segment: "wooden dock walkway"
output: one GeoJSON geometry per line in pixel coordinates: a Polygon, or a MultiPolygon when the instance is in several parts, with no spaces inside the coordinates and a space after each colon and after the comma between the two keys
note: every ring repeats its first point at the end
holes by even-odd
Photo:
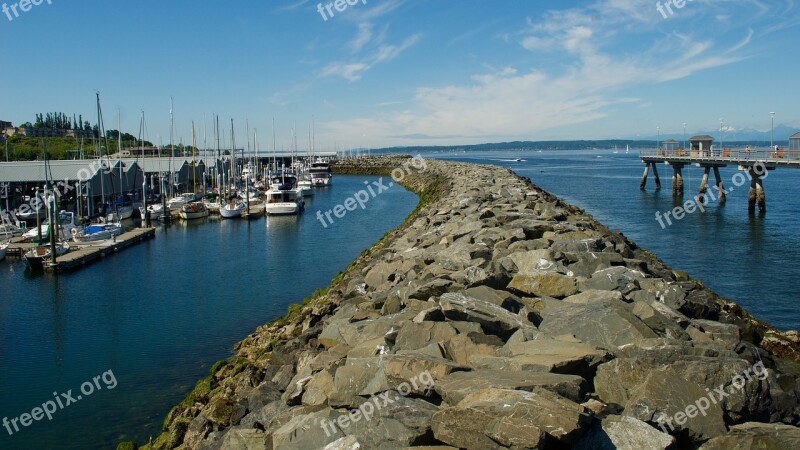
{"type": "MultiPolygon", "coordinates": [[[[45,266],[45,271],[60,273],[79,269],[101,258],[155,237],[155,228],[135,228],[122,234],[114,239],[86,244],[70,243],[71,251],[58,258],[55,265],[49,264],[45,266]]],[[[26,252],[35,245],[14,239],[8,249],[7,257],[23,257],[26,252]]]]}
{"type": "Polygon", "coordinates": [[[766,212],[766,198],[762,179],[766,177],[769,171],[779,168],[800,168],[800,151],[779,149],[769,150],[754,150],[750,149],[740,150],[726,149],[718,150],[694,148],[690,150],[680,149],[660,149],[640,152],[640,157],[645,167],[639,189],[644,190],[647,182],[648,172],[652,168],[657,190],[661,185],[656,165],[661,162],[673,168],[672,186],[673,197],[682,197],[684,193],[684,186],[682,170],[685,166],[691,164],[704,169],[697,200],[703,201],[707,193],[710,173],[713,173],[720,204],[726,203],[726,191],[718,168],[734,164],[741,171],[745,171],[750,182],[750,188],[748,192],[748,210],[753,212],[757,204],[761,213],[766,212]]]}

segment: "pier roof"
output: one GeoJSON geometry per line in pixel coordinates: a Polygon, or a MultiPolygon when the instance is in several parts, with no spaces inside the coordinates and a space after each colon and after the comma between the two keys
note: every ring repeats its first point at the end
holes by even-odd
{"type": "Polygon", "coordinates": [[[791,136],[790,135],[790,139],[800,139],[800,132],[798,132],[796,133],[791,136]]]}
{"type": "Polygon", "coordinates": [[[713,141],[713,137],[708,135],[699,135],[689,138],[689,141],[713,141]]]}

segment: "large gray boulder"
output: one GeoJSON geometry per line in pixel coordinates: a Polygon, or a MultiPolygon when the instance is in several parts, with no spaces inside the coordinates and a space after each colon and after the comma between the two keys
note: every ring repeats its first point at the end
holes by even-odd
{"type": "Polygon", "coordinates": [[[732,426],[728,434],[713,438],[701,446],[699,450],[743,450],[766,449],[800,449],[800,427],[777,423],[761,423],[749,422],[732,426]]]}
{"type": "Polygon", "coordinates": [[[496,335],[506,340],[519,329],[537,330],[535,325],[526,318],[508,311],[502,307],[477,298],[468,296],[463,293],[446,293],[440,297],[440,306],[447,319],[456,321],[478,322],[486,333],[496,335]]]}
{"type": "Polygon", "coordinates": [[[529,392],[517,390],[486,388],[471,393],[453,407],[443,408],[433,416],[433,432],[437,439],[455,447],[477,449],[522,448],[542,448],[545,434],[556,440],[567,444],[574,443],[586,429],[592,420],[591,413],[580,405],[544,389],[536,388],[529,392]]]}
{"type": "Polygon", "coordinates": [[[628,305],[605,301],[586,304],[571,304],[567,307],[556,309],[544,314],[539,330],[552,335],[572,334],[585,343],[613,351],[622,346],[633,344],[643,339],[659,337],[656,333],[630,311],[628,305]]]}
{"type": "Polygon", "coordinates": [[[675,438],[661,431],[642,421],[632,417],[615,415],[609,415],[601,421],[595,423],[588,433],[575,445],[575,450],[665,450],[674,444],[675,438]]]}
{"type": "Polygon", "coordinates": [[[587,388],[587,383],[582,377],[574,375],[555,374],[542,372],[512,372],[492,370],[478,370],[469,372],[453,372],[436,381],[435,390],[448,404],[455,405],[469,394],[481,389],[493,387],[502,389],[523,390],[529,391],[539,387],[549,390],[576,402],[581,401],[587,388]]]}

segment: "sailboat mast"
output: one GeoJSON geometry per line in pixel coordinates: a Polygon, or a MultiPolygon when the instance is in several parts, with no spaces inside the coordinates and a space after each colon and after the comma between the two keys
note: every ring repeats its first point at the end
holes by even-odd
{"type": "MultiPolygon", "coordinates": [[[[104,169],[102,163],[103,159],[102,154],[102,145],[101,141],[102,127],[101,125],[102,121],[102,114],[100,105],[99,92],[96,92],[97,120],[97,152],[100,159],[101,164],[100,165],[101,169],[104,169]]],[[[105,204],[105,193],[104,186],[105,170],[102,170],[100,177],[101,183],[101,213],[105,204]]]]}
{"type": "Polygon", "coordinates": [[[273,170],[277,170],[276,167],[276,155],[277,151],[276,144],[275,125],[275,121],[273,117],[272,119],[272,127],[273,147],[273,170]]]}
{"type": "Polygon", "coordinates": [[[231,160],[230,167],[230,179],[228,184],[232,186],[235,179],[235,152],[234,121],[231,117],[231,141],[230,162],[231,160]]]}
{"type": "Polygon", "coordinates": [[[174,145],[173,141],[174,127],[173,104],[173,99],[174,98],[170,97],[170,148],[171,152],[168,166],[169,174],[169,181],[170,185],[169,188],[170,196],[174,198],[173,191],[173,176],[171,164],[174,156],[174,145]]]}
{"type": "MultiPolygon", "coordinates": [[[[118,155],[120,187],[120,194],[121,198],[124,197],[123,176],[122,149],[121,121],[121,112],[118,108],[118,155]]],[[[117,212],[119,212],[119,204],[116,205],[117,212]]]]}
{"type": "Polygon", "coordinates": [[[195,136],[195,125],[193,120],[192,122],[192,166],[193,188],[193,194],[197,193],[196,192],[196,172],[195,151],[196,147],[195,136]]]}

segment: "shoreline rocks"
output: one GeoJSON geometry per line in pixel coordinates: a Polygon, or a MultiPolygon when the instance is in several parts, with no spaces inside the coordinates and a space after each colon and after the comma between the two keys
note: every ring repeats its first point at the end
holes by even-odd
{"type": "MultiPolygon", "coordinates": [[[[755,442],[792,449],[800,440],[800,338],[796,331],[782,333],[670,267],[627,239],[503,167],[428,160],[410,170],[401,183],[420,195],[420,205],[407,221],[358,258],[327,288],[238,343],[235,358],[220,364],[166,417],[163,434],[142,449],[238,449],[567,448],[675,448],[679,447],[744,448],[755,442]],[[415,383],[424,373],[432,385],[415,383]]],[[[335,172],[389,176],[396,167],[409,167],[407,157],[385,156],[342,161],[334,167],[335,172]]]]}

